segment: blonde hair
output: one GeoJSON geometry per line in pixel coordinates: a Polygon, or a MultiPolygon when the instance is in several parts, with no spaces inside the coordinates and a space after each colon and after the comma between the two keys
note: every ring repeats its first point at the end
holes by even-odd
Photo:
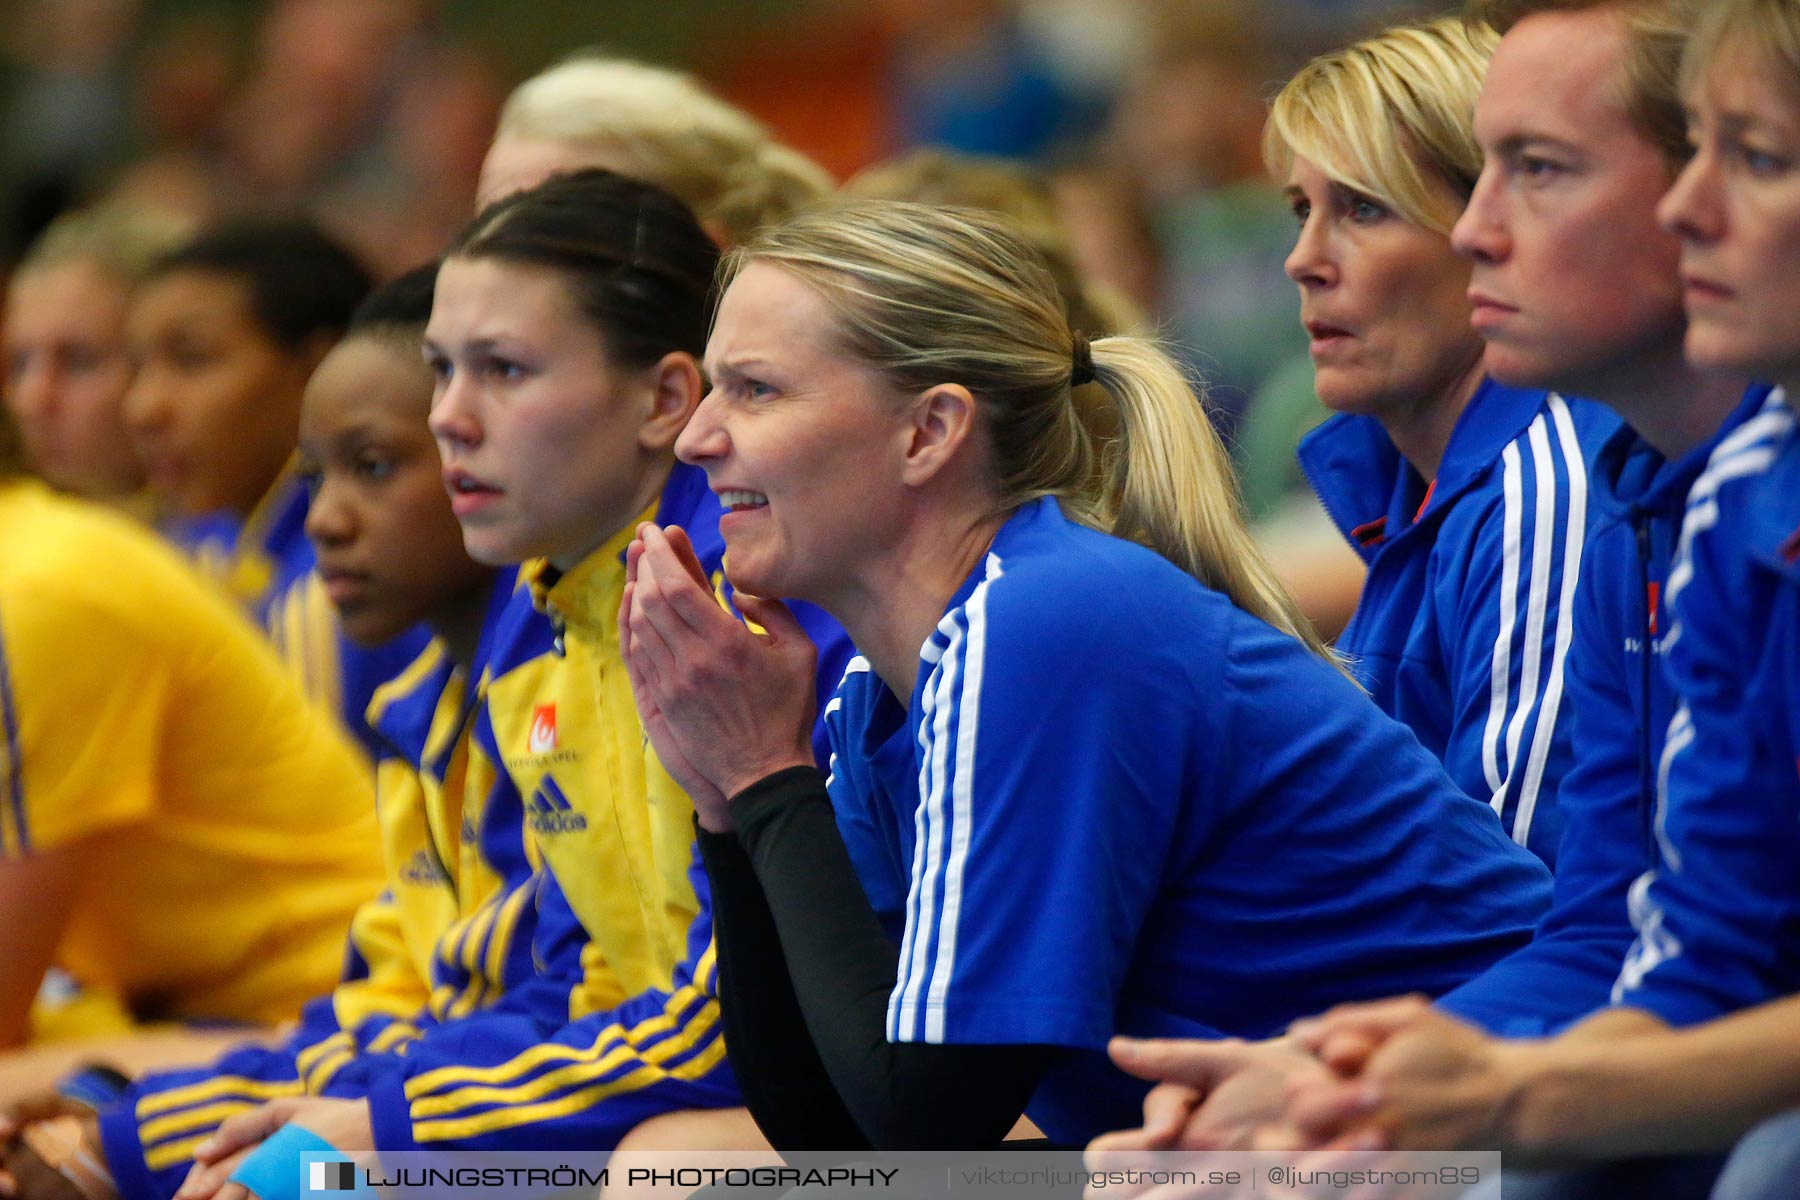
{"type": "Polygon", "coordinates": [[[1264,157],[1273,175],[1285,179],[1296,156],[1306,157],[1328,177],[1385,205],[1411,223],[1448,236],[1482,169],[1482,155],[1473,133],[1474,109],[1488,62],[1499,40],[1493,30],[1449,16],[1400,26],[1311,60],[1284,86],[1274,100],[1264,132],[1264,157]],[[1455,206],[1445,205],[1446,190],[1460,200],[1455,206]]]}
{"type": "Polygon", "coordinates": [[[608,166],[664,188],[686,202],[705,223],[716,225],[733,244],[829,194],[834,182],[823,169],[799,153],[778,143],[760,122],[710,93],[688,74],[626,60],[584,55],[566,60],[519,85],[504,103],[496,136],[564,142],[603,155],[608,166]]]}
{"type": "Polygon", "coordinates": [[[1685,51],[1681,66],[1680,83],[1683,94],[1690,93],[1726,47],[1754,47],[1776,73],[1786,76],[1781,82],[1789,92],[1800,96],[1800,3],[1795,0],[1717,0],[1703,15],[1685,51]]]}
{"type": "Polygon", "coordinates": [[[1165,351],[1148,339],[1120,335],[1088,342],[1071,328],[1053,279],[1042,258],[1012,224],[996,214],[894,201],[848,201],[803,214],[728,255],[721,271],[725,283],[750,262],[770,263],[816,290],[836,315],[843,347],[904,395],[955,382],[976,397],[991,441],[1002,512],[1043,496],[1056,496],[1070,517],[1095,529],[1142,543],[1249,612],[1336,662],[1273,574],[1247,533],[1230,460],[1193,387],[1165,351]],[[1072,375],[1085,350],[1096,388],[1072,387],[1072,375]]]}
{"type": "Polygon", "coordinates": [[[857,198],[903,200],[934,206],[968,207],[1008,216],[1044,259],[1065,302],[1072,328],[1092,337],[1139,331],[1148,325],[1144,317],[1126,297],[1084,278],[1076,264],[1074,251],[1046,179],[1028,167],[1002,159],[965,155],[933,148],[918,148],[864,169],[844,185],[843,195],[857,198]]]}
{"type": "Polygon", "coordinates": [[[1680,63],[1696,17],[1718,0],[1701,4],[1694,0],[1469,0],[1466,20],[1488,26],[1503,35],[1524,19],[1541,13],[1572,13],[1612,9],[1620,17],[1628,42],[1620,81],[1621,100],[1634,126],[1661,151],[1676,169],[1691,155],[1680,85],[1680,63]]]}
{"type": "MultiPolygon", "coordinates": [[[[152,275],[166,254],[178,248],[193,232],[192,222],[165,213],[117,204],[105,204],[57,216],[29,247],[13,271],[15,280],[36,271],[76,264],[92,265],[117,282],[122,291],[130,292],[152,275]]],[[[9,415],[0,407],[0,480],[29,472],[21,433],[9,415]]]]}
{"type": "Polygon", "coordinates": [[[26,252],[16,268],[18,274],[79,261],[94,264],[129,288],[145,280],[163,258],[193,234],[193,223],[164,213],[119,205],[103,205],[62,215],[51,223],[26,252]]]}

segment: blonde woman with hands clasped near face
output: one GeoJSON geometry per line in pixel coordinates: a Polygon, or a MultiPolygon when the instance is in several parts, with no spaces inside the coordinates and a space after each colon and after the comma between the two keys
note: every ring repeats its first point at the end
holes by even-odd
{"type": "Polygon", "coordinates": [[[761,639],[717,611],[682,533],[645,524],[633,548],[620,632],[647,734],[696,802],[716,916],[722,1007],[736,1072],[752,1113],[775,1147],[967,1147],[997,1143],[1024,1110],[1055,1143],[1075,1143],[1132,1115],[1142,1091],[1100,1053],[1113,1032],[1269,1035],[1319,994],[1378,991],[1405,977],[1438,992],[1521,940],[1547,892],[1542,866],[1508,840],[1489,809],[1459,794],[1409,734],[1377,712],[1300,623],[1244,534],[1223,451],[1181,374],[1151,342],[1073,335],[1048,270],[1000,219],[895,202],[859,202],[803,215],[732,254],[706,364],[712,388],[676,447],[721,497],[730,576],[761,639]],[[859,651],[824,714],[831,739],[830,779],[809,764],[810,648],[776,597],[813,601],[841,620],[859,651]],[[1090,380],[1105,399],[1088,412],[1074,397],[1090,380]]]}

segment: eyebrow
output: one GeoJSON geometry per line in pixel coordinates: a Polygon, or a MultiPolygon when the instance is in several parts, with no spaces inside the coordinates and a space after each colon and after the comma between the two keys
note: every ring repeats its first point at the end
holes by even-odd
{"type": "Polygon", "coordinates": [[[1719,124],[1723,132],[1740,137],[1748,133],[1761,133],[1778,137],[1795,138],[1796,130],[1793,125],[1770,116],[1752,111],[1726,110],[1718,114],[1719,124]]]}
{"type": "MultiPolygon", "coordinates": [[[[1344,182],[1329,179],[1326,185],[1327,195],[1340,202],[1351,200],[1364,200],[1380,203],[1367,192],[1344,182]]],[[[1297,200],[1305,201],[1307,197],[1304,189],[1298,185],[1290,184],[1283,188],[1282,193],[1283,198],[1290,202],[1297,200]]]]}
{"type": "Polygon", "coordinates": [[[1579,148],[1567,141],[1549,134],[1530,132],[1510,134],[1495,145],[1493,155],[1497,157],[1505,157],[1512,156],[1538,145],[1554,148],[1570,154],[1580,154],[1579,148]]]}
{"type": "Polygon", "coordinates": [[[723,375],[739,376],[767,369],[772,365],[767,360],[759,356],[753,355],[745,357],[729,358],[722,361],[702,364],[709,377],[716,379],[723,375]]]}
{"type": "Polygon", "coordinates": [[[414,432],[425,432],[424,414],[421,412],[417,425],[397,414],[390,414],[385,418],[378,416],[360,419],[357,424],[337,432],[325,441],[324,445],[330,455],[348,456],[373,448],[389,455],[403,455],[408,452],[403,439],[414,432]]]}
{"type": "MultiPolygon", "coordinates": [[[[1718,126],[1721,132],[1734,137],[1741,136],[1757,124],[1756,119],[1750,115],[1738,112],[1723,111],[1718,114],[1718,126]]],[[[1694,122],[1694,117],[1690,114],[1690,127],[1694,122]]]]}
{"type": "Polygon", "coordinates": [[[359,418],[358,423],[349,427],[300,437],[297,442],[298,449],[304,456],[310,449],[312,458],[320,462],[334,453],[368,440],[367,427],[359,418]]]}
{"type": "MultiPolygon", "coordinates": [[[[503,335],[476,338],[462,344],[460,348],[463,353],[482,354],[489,354],[503,348],[508,339],[503,335]]],[[[438,341],[427,335],[421,338],[422,352],[441,354],[449,357],[450,352],[438,341]]]]}

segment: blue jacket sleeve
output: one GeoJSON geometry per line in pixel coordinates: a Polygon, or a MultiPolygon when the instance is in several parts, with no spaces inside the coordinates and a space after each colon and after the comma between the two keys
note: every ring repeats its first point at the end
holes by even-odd
{"type": "Polygon", "coordinates": [[[1677,618],[1666,643],[1666,668],[1682,703],[1670,725],[1660,776],[1656,830],[1660,864],[1633,884],[1629,910],[1637,935],[1614,990],[1614,1002],[1648,1010],[1674,1026],[1690,1025],[1800,989],[1800,819],[1796,821],[1792,762],[1770,741],[1767,722],[1747,702],[1746,676],[1761,657],[1761,631],[1770,581],[1758,578],[1743,547],[1735,545],[1732,523],[1706,493],[1720,461],[1717,455],[1691,495],[1681,552],[1669,581],[1669,602],[1677,618]]]}
{"type": "Polygon", "coordinates": [[[1566,659],[1574,633],[1574,601],[1588,525],[1588,469],[1584,450],[1566,403],[1552,396],[1543,414],[1501,454],[1499,495],[1478,509],[1454,513],[1446,520],[1468,528],[1466,554],[1445,556],[1431,585],[1439,604],[1438,627],[1445,638],[1445,667],[1452,686],[1444,760],[1447,772],[1472,795],[1493,805],[1511,836],[1554,868],[1561,826],[1555,798],[1572,756],[1565,688],[1566,659]]]}
{"type": "Polygon", "coordinates": [[[368,1091],[377,1148],[383,1152],[427,1150],[608,1149],[642,1120],[674,1109],[726,1107],[742,1103],[726,1057],[718,1010],[709,890],[696,856],[687,869],[702,908],[689,927],[686,954],[667,986],[633,995],[610,1009],[570,1019],[570,998],[582,987],[586,937],[570,934],[580,926],[551,873],[540,883],[536,948],[546,956],[539,978],[491,1008],[425,1031],[403,1054],[371,1074],[368,1091]]]}
{"type": "Polygon", "coordinates": [[[1638,767],[1639,732],[1620,647],[1624,632],[1624,588],[1603,597],[1610,590],[1584,585],[1578,593],[1575,641],[1568,659],[1568,696],[1572,735],[1583,751],[1561,784],[1558,802],[1565,818],[1552,904],[1530,943],[1440,999],[1445,1010],[1503,1036],[1545,1036],[1605,1005],[1632,934],[1626,913],[1626,891],[1648,864],[1644,844],[1642,787],[1638,767]]]}
{"type": "Polygon", "coordinates": [[[887,1017],[889,1041],[1100,1046],[1115,1029],[1115,1004],[1146,914],[1159,894],[1193,761],[1208,762],[1207,740],[1195,735],[1195,710],[1141,683],[1155,656],[1131,653],[1139,628],[1095,623],[1091,598],[1079,604],[1046,603],[1040,582],[1017,585],[990,566],[990,576],[937,629],[943,648],[918,697],[919,806],[897,980],[887,1017]],[[1042,985],[1053,971],[1059,983],[1052,991],[1042,985]]]}

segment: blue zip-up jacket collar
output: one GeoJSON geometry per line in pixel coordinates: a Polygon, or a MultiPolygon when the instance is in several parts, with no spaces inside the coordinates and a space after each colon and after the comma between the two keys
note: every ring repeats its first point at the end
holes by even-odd
{"type": "Polygon", "coordinates": [[[1297,452],[1303,469],[1334,523],[1365,560],[1372,559],[1377,549],[1430,523],[1491,471],[1507,445],[1522,435],[1543,409],[1544,392],[1510,387],[1484,378],[1455,425],[1434,480],[1427,483],[1404,460],[1381,425],[1374,417],[1358,414],[1335,415],[1303,439],[1297,452]],[[1376,507],[1377,497],[1385,497],[1385,507],[1376,507]]]}
{"type": "MultiPolygon", "coordinates": [[[[417,661],[390,684],[378,690],[368,712],[369,724],[389,751],[396,753],[416,770],[429,770],[441,780],[444,764],[425,762],[440,698],[462,666],[452,661],[443,640],[435,636],[417,661]],[[411,688],[401,686],[401,681],[417,672],[422,675],[411,688]],[[422,661],[429,657],[433,665],[426,669],[422,661]]],[[[465,678],[479,680],[492,653],[496,633],[518,585],[516,566],[499,569],[492,584],[473,659],[465,678]]],[[[465,682],[459,724],[466,722],[476,700],[476,689],[465,682]]]]}
{"type": "Polygon", "coordinates": [[[1667,622],[1660,593],[1672,565],[1689,491],[1721,441],[1756,414],[1772,390],[1767,385],[1751,385],[1725,420],[1705,441],[1671,462],[1627,425],[1621,427],[1603,446],[1592,469],[1593,500],[1601,516],[1594,533],[1592,558],[1607,578],[1595,580],[1589,587],[1610,593],[1607,609],[1576,626],[1577,655],[1619,655],[1624,638],[1654,649],[1627,678],[1638,735],[1639,835],[1647,839],[1654,801],[1654,781],[1673,704],[1655,660],[1667,622]],[[1640,601],[1629,617],[1612,592],[1619,579],[1633,578],[1640,601]],[[1631,544],[1612,530],[1622,526],[1631,529],[1631,544]]]}
{"type": "Polygon", "coordinates": [[[1628,426],[1622,427],[1604,444],[1594,463],[1592,500],[1608,524],[1617,521],[1634,521],[1645,516],[1670,516],[1679,522],[1690,489],[1719,442],[1761,408],[1772,389],[1767,385],[1750,385],[1723,424],[1703,443],[1671,462],[1628,426]]]}

